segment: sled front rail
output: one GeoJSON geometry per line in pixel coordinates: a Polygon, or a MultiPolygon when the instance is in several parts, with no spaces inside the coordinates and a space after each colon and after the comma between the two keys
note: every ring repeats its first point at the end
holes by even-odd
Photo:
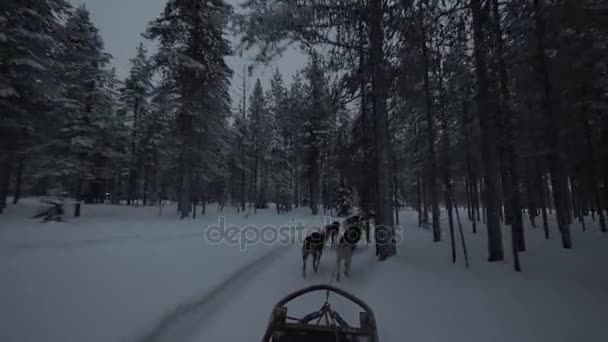
{"type": "MultiPolygon", "coordinates": [[[[271,314],[270,321],[262,342],[378,342],[375,318],[371,309],[362,301],[351,294],[338,288],[328,285],[314,285],[295,292],[280,300],[275,306],[271,314]],[[313,313],[299,319],[290,318],[287,314],[287,308],[285,304],[294,299],[307,293],[317,291],[326,291],[338,294],[356,304],[364,310],[360,312],[359,319],[359,327],[353,327],[340,318],[340,315],[333,311],[332,312],[337,318],[338,325],[329,325],[311,324],[310,322],[319,317],[313,313]],[[288,320],[295,320],[295,322],[288,322],[288,320]]],[[[330,308],[327,302],[322,308],[330,308]]]]}
{"type": "Polygon", "coordinates": [[[270,340],[272,342],[374,342],[373,332],[354,328],[346,328],[327,326],[302,324],[300,323],[284,323],[276,328],[270,340]]]}

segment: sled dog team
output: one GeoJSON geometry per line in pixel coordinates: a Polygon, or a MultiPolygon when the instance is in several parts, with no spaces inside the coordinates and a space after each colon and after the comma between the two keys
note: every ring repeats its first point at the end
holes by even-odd
{"type": "Polygon", "coordinates": [[[321,257],[326,243],[330,242],[331,247],[337,247],[337,267],[336,280],[340,282],[340,277],[342,264],[344,264],[344,275],[348,276],[350,272],[351,260],[355,249],[362,236],[364,231],[366,235],[366,241],[370,243],[369,226],[370,216],[365,217],[360,215],[356,215],[347,218],[341,225],[337,220],[321,229],[314,231],[305,238],[302,248],[303,267],[302,270],[304,279],[306,276],[306,268],[308,256],[312,256],[312,261],[313,271],[317,273],[319,266],[321,257]],[[343,227],[341,236],[340,234],[341,226],[343,227]]]}

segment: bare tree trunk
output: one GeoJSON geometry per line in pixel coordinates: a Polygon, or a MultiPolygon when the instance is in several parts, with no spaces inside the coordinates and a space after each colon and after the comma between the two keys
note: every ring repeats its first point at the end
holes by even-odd
{"type": "Polygon", "coordinates": [[[440,217],[438,192],[437,185],[437,169],[435,151],[435,134],[434,121],[432,109],[432,96],[430,86],[430,81],[429,77],[430,69],[425,26],[424,20],[423,1],[419,1],[420,23],[420,28],[422,33],[421,48],[423,56],[424,70],[425,107],[426,115],[426,135],[428,147],[428,163],[429,171],[427,175],[432,209],[433,241],[438,243],[441,239],[441,232],[439,218],[440,217]]]}
{"type": "Polygon", "coordinates": [[[299,207],[300,203],[300,191],[299,172],[298,157],[294,158],[294,175],[295,173],[294,180],[294,200],[296,208],[299,207]]]}
{"type": "Polygon", "coordinates": [[[259,199],[260,197],[260,202],[259,204],[262,209],[266,207],[268,198],[267,199],[268,177],[268,162],[264,162],[263,165],[262,170],[260,192],[259,199]]]}
{"type": "Polygon", "coordinates": [[[177,213],[179,216],[182,210],[183,200],[184,184],[184,172],[185,174],[184,165],[184,151],[180,151],[181,155],[178,162],[179,163],[178,167],[177,184],[176,183],[177,190],[176,188],[177,196],[177,213]]]}
{"type": "Polygon", "coordinates": [[[20,157],[18,160],[16,173],[15,186],[14,191],[13,204],[17,204],[21,196],[22,188],[23,173],[24,165],[24,157],[20,157]]]}
{"type": "Polygon", "coordinates": [[[14,152],[10,151],[4,155],[4,160],[0,162],[0,214],[3,213],[4,208],[6,208],[9,189],[10,180],[12,173],[13,165],[15,157],[14,152]]]}
{"type": "Polygon", "coordinates": [[[456,216],[459,229],[459,232],[463,249],[463,251],[465,262],[466,267],[469,268],[469,262],[468,255],[465,238],[464,237],[462,226],[458,209],[456,206],[456,216]]]}
{"type": "Polygon", "coordinates": [[[181,195],[180,216],[181,219],[188,217],[192,208],[192,171],[190,166],[187,161],[184,161],[182,187],[181,195]]]}
{"type": "MultiPolygon", "coordinates": [[[[607,229],[606,222],[601,205],[601,198],[598,179],[597,165],[595,148],[593,143],[588,110],[587,106],[585,104],[582,110],[585,129],[587,152],[589,179],[588,183],[590,188],[590,192],[592,195],[592,201],[591,210],[593,216],[594,209],[596,210],[599,218],[601,232],[606,233],[607,229]]],[[[604,184],[607,188],[608,185],[604,184]]]]}
{"type": "Polygon", "coordinates": [[[465,200],[467,218],[468,217],[470,221],[472,218],[472,208],[471,201],[470,188],[469,175],[467,171],[464,176],[464,184],[465,200]]]}
{"type": "MultiPolygon", "coordinates": [[[[504,109],[502,112],[503,144],[506,157],[505,161],[508,166],[508,173],[505,173],[506,189],[505,194],[506,198],[505,207],[508,208],[506,222],[511,225],[511,229],[515,231],[513,237],[515,237],[514,243],[516,243],[515,251],[525,251],[526,247],[523,226],[523,220],[521,210],[521,201],[519,189],[519,176],[517,154],[515,150],[515,141],[513,131],[513,114],[509,105],[510,101],[510,92],[508,86],[508,79],[507,70],[504,53],[504,44],[502,36],[501,22],[498,5],[498,0],[492,0],[493,20],[498,57],[499,80],[502,97],[502,105],[504,109]]],[[[519,266],[518,257],[515,255],[516,263],[516,271],[519,271],[519,266]]]]}
{"type": "Polygon", "coordinates": [[[84,181],[82,175],[78,175],[77,182],[76,203],[75,201],[74,208],[74,217],[80,217],[81,215],[81,207],[83,187],[83,183],[84,181]]]}
{"type": "Polygon", "coordinates": [[[486,221],[487,215],[487,211],[485,195],[485,186],[483,181],[481,181],[485,178],[481,178],[483,179],[480,179],[479,189],[480,203],[482,218],[482,222],[485,226],[487,219],[486,221]]]}
{"type": "MultiPolygon", "coordinates": [[[[369,0],[370,28],[370,63],[372,71],[372,92],[375,133],[375,152],[377,172],[377,181],[376,218],[377,226],[385,226],[389,232],[393,232],[393,219],[391,207],[391,197],[392,169],[390,161],[390,147],[388,139],[390,135],[388,122],[387,97],[387,82],[385,73],[384,46],[384,36],[382,22],[383,4],[381,0],[369,0]]],[[[388,245],[378,251],[380,260],[384,260],[396,253],[395,238],[391,236],[388,245]]]]}
{"type": "Polygon", "coordinates": [[[471,163],[470,148],[469,135],[467,127],[469,121],[467,113],[468,113],[468,105],[465,99],[462,108],[462,132],[465,141],[466,159],[465,189],[467,197],[468,214],[469,218],[472,222],[473,233],[476,234],[477,231],[476,226],[475,210],[477,210],[477,217],[479,208],[477,201],[477,181],[473,174],[471,163]]]}
{"type": "Polygon", "coordinates": [[[537,54],[539,69],[542,79],[542,85],[544,90],[543,99],[543,107],[548,133],[550,145],[550,154],[549,161],[554,202],[559,229],[563,248],[568,249],[572,247],[572,242],[569,224],[569,208],[567,195],[568,191],[567,181],[565,169],[565,161],[560,147],[561,133],[561,126],[559,118],[555,116],[552,107],[551,84],[545,52],[545,42],[544,23],[542,19],[542,12],[540,0],[533,0],[534,9],[535,29],[537,36],[537,54]]]}
{"type": "Polygon", "coordinates": [[[258,188],[259,166],[259,152],[257,148],[256,149],[255,153],[254,168],[253,179],[251,183],[252,185],[252,196],[251,201],[253,202],[254,212],[255,213],[257,213],[257,207],[258,197],[257,199],[258,194],[257,192],[258,188]]]}
{"type": "Polygon", "coordinates": [[[399,225],[399,211],[400,207],[399,198],[399,191],[398,193],[399,186],[397,174],[398,174],[397,161],[396,156],[393,155],[393,161],[394,167],[393,174],[394,196],[393,194],[394,200],[395,222],[396,225],[399,225]]]}
{"type": "MultiPolygon", "coordinates": [[[[456,264],[456,253],[453,218],[453,207],[457,205],[451,201],[455,198],[453,198],[451,179],[452,181],[451,172],[451,160],[449,151],[450,147],[450,128],[448,124],[448,118],[445,108],[441,112],[442,141],[442,172],[445,189],[445,204],[448,216],[450,233],[450,240],[452,252],[452,262],[456,264]]],[[[441,102],[444,102],[443,87],[441,67],[439,67],[439,97],[441,102]]],[[[464,113],[466,106],[466,99],[462,105],[464,113]]]]}
{"type": "Polygon", "coordinates": [[[423,192],[421,178],[420,171],[418,171],[416,177],[417,175],[417,194],[416,205],[416,209],[418,213],[418,227],[422,227],[423,217],[422,209],[423,203],[423,197],[422,199],[423,192]]]}
{"type": "Polygon", "coordinates": [[[496,113],[492,110],[489,91],[486,63],[484,24],[487,19],[482,10],[481,5],[481,0],[471,0],[471,6],[473,14],[474,41],[474,54],[476,65],[476,72],[478,80],[478,94],[477,98],[479,106],[478,114],[481,128],[481,134],[482,138],[481,147],[485,172],[484,200],[486,204],[487,210],[488,250],[489,255],[488,260],[491,262],[504,260],[504,254],[502,242],[502,235],[499,217],[499,203],[497,195],[499,190],[498,184],[498,166],[496,160],[497,150],[495,145],[496,129],[496,113]]]}
{"type": "Polygon", "coordinates": [[[424,223],[428,223],[429,221],[429,210],[428,191],[426,183],[423,176],[421,175],[420,177],[422,185],[422,196],[423,194],[422,201],[423,208],[422,213],[422,222],[424,223]]]}
{"type": "Polygon", "coordinates": [[[148,198],[148,193],[149,173],[149,167],[145,165],[144,170],[143,189],[142,199],[144,207],[145,206],[147,206],[148,198]]]}
{"type": "MultiPolygon", "coordinates": [[[[480,210],[480,184],[476,173],[474,173],[473,176],[473,181],[472,181],[474,188],[474,199],[476,216],[476,220],[478,223],[481,219],[480,210]]],[[[474,227],[474,233],[476,232],[475,229],[475,224],[474,227]]]]}
{"type": "MultiPolygon", "coordinates": [[[[528,214],[529,220],[532,226],[532,227],[536,228],[536,218],[538,214],[538,203],[540,202],[538,199],[538,193],[535,188],[533,184],[537,184],[537,179],[536,175],[532,172],[530,167],[528,167],[527,172],[527,178],[526,189],[528,201],[528,214]]],[[[528,163],[530,164],[534,163],[529,161],[528,163]]]]}
{"type": "Polygon", "coordinates": [[[539,178],[539,187],[541,203],[541,210],[543,223],[543,227],[545,235],[545,238],[548,240],[550,237],[548,222],[546,205],[547,203],[547,197],[545,191],[546,185],[546,181],[544,177],[537,171],[537,174],[539,178]]]}
{"type": "Polygon", "coordinates": [[[309,194],[310,192],[309,204],[313,215],[318,215],[318,200],[319,196],[318,192],[319,188],[319,169],[318,162],[316,158],[317,153],[316,152],[312,154],[315,156],[311,162],[311,171],[309,177],[309,194]]]}

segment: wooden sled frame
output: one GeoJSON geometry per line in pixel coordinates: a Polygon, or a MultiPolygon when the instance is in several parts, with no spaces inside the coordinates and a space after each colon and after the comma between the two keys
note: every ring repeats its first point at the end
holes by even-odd
{"type": "Polygon", "coordinates": [[[330,285],[313,285],[297,291],[283,298],[275,305],[270,317],[270,321],[263,338],[261,342],[379,342],[374,314],[371,308],[364,302],[350,293],[330,285]],[[288,317],[286,304],[296,298],[315,291],[325,291],[338,294],[361,307],[359,327],[352,327],[340,317],[338,313],[332,310],[330,305],[326,302],[319,311],[311,313],[300,319],[288,317]],[[318,324],[324,317],[328,321],[326,326],[318,324]],[[316,319],[316,324],[309,323],[316,319]],[[329,320],[333,321],[332,325],[329,320]]]}

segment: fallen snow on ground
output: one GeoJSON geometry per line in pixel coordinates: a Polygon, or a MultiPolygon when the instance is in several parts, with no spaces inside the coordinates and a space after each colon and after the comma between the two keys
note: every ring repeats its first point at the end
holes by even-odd
{"type": "MultiPolygon", "coordinates": [[[[235,342],[259,340],[263,334],[273,305],[282,297],[304,286],[319,283],[335,283],[335,253],[330,249],[324,253],[319,273],[302,278],[300,246],[253,243],[243,251],[237,246],[212,244],[204,239],[205,228],[218,222],[218,214],[212,206],[205,216],[181,221],[175,217],[175,207],[165,207],[161,218],[157,208],[96,205],[83,207],[83,217],[62,223],[40,223],[30,218],[37,202],[30,200],[9,208],[7,214],[0,216],[0,341],[15,342],[146,341],[220,341],[235,342]]],[[[524,273],[513,273],[509,248],[509,229],[504,229],[505,263],[486,263],[486,236],[482,224],[474,236],[468,221],[464,226],[471,264],[470,269],[465,269],[459,242],[457,264],[451,264],[448,224],[443,224],[443,242],[433,244],[430,230],[417,229],[415,213],[405,210],[400,217],[404,230],[404,241],[399,244],[397,256],[381,263],[375,260],[373,246],[360,245],[353,257],[352,275],[337,285],[366,301],[375,311],[381,341],[442,342],[446,341],[481,342],[608,341],[608,329],[605,323],[608,306],[607,236],[589,221],[584,234],[578,223],[572,225],[574,249],[562,250],[556,228],[551,230],[552,239],[546,242],[541,229],[526,228],[528,251],[520,255],[524,273]]],[[[280,217],[271,209],[246,216],[226,207],[226,225],[291,225],[296,217],[307,225],[322,225],[324,216],[312,217],[306,207],[280,217]]],[[[296,301],[289,308],[290,315],[299,316],[319,308],[325,299],[322,293],[296,301]]],[[[358,310],[346,302],[330,297],[336,308],[348,321],[357,322],[358,310]]]]}
{"type": "Polygon", "coordinates": [[[226,224],[263,226],[269,224],[277,225],[292,224],[293,218],[320,223],[320,217],[312,219],[306,210],[299,210],[289,215],[277,215],[273,210],[264,210],[246,217],[227,207],[221,215],[210,205],[207,215],[181,221],[175,216],[175,207],[163,207],[163,217],[158,217],[158,208],[96,205],[83,207],[83,216],[63,223],[52,222],[44,223],[28,218],[36,211],[36,200],[27,200],[22,204],[10,207],[6,215],[0,216],[0,322],[0,342],[55,341],[59,342],[130,341],[154,328],[167,312],[201,297],[243,265],[278,246],[259,243],[250,245],[243,251],[238,245],[214,244],[205,240],[205,228],[218,223],[219,215],[226,216],[226,224]]]}
{"type": "MultiPolygon", "coordinates": [[[[523,273],[513,273],[509,255],[504,263],[486,263],[485,233],[471,234],[469,225],[465,225],[471,269],[465,269],[460,249],[457,264],[452,265],[448,230],[443,231],[445,241],[433,244],[431,232],[417,228],[415,214],[411,212],[403,212],[400,217],[405,227],[405,240],[398,248],[398,256],[381,263],[375,261],[373,247],[361,246],[353,257],[352,276],[344,279],[337,285],[367,302],[375,312],[381,342],[401,342],[405,341],[428,342],[460,341],[467,342],[507,342],[608,341],[606,318],[608,311],[608,272],[604,262],[608,256],[608,236],[602,235],[597,227],[589,227],[584,235],[577,224],[573,225],[574,250],[566,251],[561,248],[556,230],[552,230],[553,240],[545,241],[541,230],[526,229],[529,251],[521,254],[523,273]]],[[[335,271],[335,253],[331,250],[324,254],[319,273],[302,279],[299,263],[299,253],[295,247],[240,290],[212,317],[201,323],[199,335],[194,341],[245,341],[262,337],[273,305],[282,297],[299,288],[317,283],[330,283],[335,271]]],[[[324,293],[317,293],[293,303],[288,309],[288,315],[298,317],[320,308],[326,298],[324,293]]],[[[345,319],[358,325],[358,308],[332,296],[330,300],[345,319]]],[[[505,250],[510,242],[505,228],[505,250]]]]}

